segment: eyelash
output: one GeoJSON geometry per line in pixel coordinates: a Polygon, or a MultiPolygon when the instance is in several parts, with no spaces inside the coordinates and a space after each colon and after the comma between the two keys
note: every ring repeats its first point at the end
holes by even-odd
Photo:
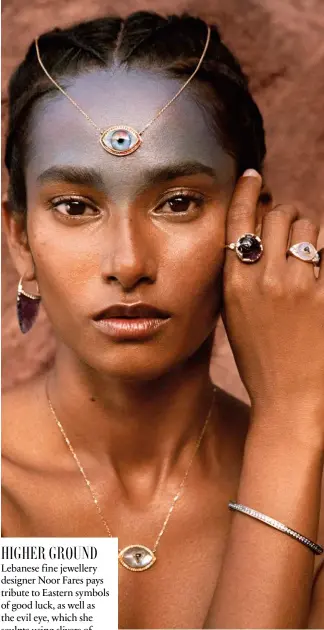
{"type": "MultiPolygon", "coordinates": [[[[164,205],[178,199],[186,199],[187,202],[191,201],[195,202],[195,206],[194,210],[190,210],[190,209],[178,212],[170,210],[167,214],[175,216],[186,216],[196,211],[202,206],[205,200],[202,194],[193,191],[183,190],[176,190],[173,195],[162,200],[159,204],[153,211],[154,214],[161,214],[158,210],[164,207],[164,205]]],[[[59,205],[64,204],[78,203],[83,204],[86,208],[90,208],[95,212],[91,217],[98,216],[100,212],[97,209],[90,201],[84,198],[75,196],[68,197],[62,197],[49,201],[48,208],[53,210],[69,221],[78,221],[88,217],[84,214],[74,215],[65,214],[57,209],[59,205]]]]}
{"type": "Polygon", "coordinates": [[[203,195],[194,191],[182,190],[177,190],[170,196],[163,199],[154,211],[155,214],[159,214],[158,209],[163,208],[165,204],[169,203],[177,199],[184,199],[189,202],[193,202],[196,204],[194,209],[177,212],[170,209],[169,215],[184,217],[192,214],[201,208],[206,200],[203,195]]]}
{"type": "Polygon", "coordinates": [[[96,213],[91,216],[95,216],[99,214],[99,212],[92,203],[88,200],[84,198],[75,196],[65,196],[51,200],[48,204],[48,209],[54,210],[58,214],[65,219],[71,221],[77,221],[85,218],[85,216],[81,214],[79,215],[72,215],[66,214],[58,210],[58,206],[63,204],[67,204],[76,203],[83,204],[87,208],[91,208],[96,213]]]}

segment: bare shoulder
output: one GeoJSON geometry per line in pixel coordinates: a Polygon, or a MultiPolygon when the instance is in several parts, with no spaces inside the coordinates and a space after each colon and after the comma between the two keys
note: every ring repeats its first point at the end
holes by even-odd
{"type": "Polygon", "coordinates": [[[2,519],[1,526],[2,536],[24,536],[29,535],[29,521],[30,507],[38,496],[42,481],[55,461],[55,455],[57,446],[55,430],[48,420],[44,382],[44,377],[39,377],[2,394],[2,419],[1,488],[2,519]]]}
{"type": "Polygon", "coordinates": [[[27,382],[2,394],[1,401],[1,420],[2,434],[1,457],[1,503],[2,513],[1,530],[2,536],[7,536],[19,526],[22,516],[20,497],[20,490],[24,483],[24,479],[28,480],[28,470],[32,463],[31,459],[33,434],[31,418],[36,415],[37,399],[36,392],[38,388],[35,382],[27,382]]]}
{"type": "Polygon", "coordinates": [[[3,482],[7,470],[12,470],[24,472],[46,470],[49,462],[53,459],[53,453],[57,450],[58,436],[54,424],[50,422],[45,389],[45,374],[6,392],[2,396],[2,478],[3,482]]]}

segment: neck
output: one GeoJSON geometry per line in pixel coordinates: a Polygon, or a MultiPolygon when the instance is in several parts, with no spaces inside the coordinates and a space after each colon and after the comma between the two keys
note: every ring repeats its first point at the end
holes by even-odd
{"type": "MultiPolygon", "coordinates": [[[[211,405],[213,386],[209,377],[209,368],[212,339],[208,340],[196,355],[173,370],[156,379],[149,381],[126,380],[95,373],[87,366],[79,364],[65,346],[59,346],[55,365],[48,378],[48,392],[58,418],[62,424],[72,444],[77,448],[79,453],[90,455],[100,462],[109,460],[119,477],[130,476],[137,471],[142,474],[146,469],[155,470],[155,483],[162,481],[178,463],[180,458],[186,459],[202,429],[211,405]]],[[[216,408],[211,416],[215,419],[216,408]]]]}

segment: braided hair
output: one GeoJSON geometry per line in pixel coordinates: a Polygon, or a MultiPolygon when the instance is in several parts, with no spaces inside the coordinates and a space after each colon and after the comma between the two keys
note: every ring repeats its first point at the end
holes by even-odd
{"type": "MultiPolygon", "coordinates": [[[[173,15],[163,17],[153,12],[142,11],[131,14],[124,20],[118,17],[105,17],[80,23],[65,29],[56,28],[39,36],[39,44],[43,62],[52,76],[63,83],[64,79],[95,67],[107,68],[115,65],[128,67],[153,68],[174,77],[187,77],[193,72],[197,65],[206,40],[206,23],[201,19],[185,14],[181,16],[173,15]]],[[[195,79],[212,89],[211,104],[215,123],[223,148],[235,159],[238,177],[249,167],[262,172],[266,148],[262,116],[249,90],[248,81],[237,60],[221,40],[217,26],[213,25],[211,29],[211,39],[204,61],[195,79]]],[[[9,206],[14,213],[26,213],[26,193],[24,171],[28,142],[28,123],[33,103],[46,95],[49,99],[58,92],[46,76],[38,63],[34,41],[28,50],[25,58],[12,75],[9,84],[9,123],[5,155],[5,163],[10,175],[8,194],[9,206]]]]}

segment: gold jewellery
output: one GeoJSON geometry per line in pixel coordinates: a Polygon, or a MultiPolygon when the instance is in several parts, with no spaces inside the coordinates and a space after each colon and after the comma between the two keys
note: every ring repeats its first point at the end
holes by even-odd
{"type": "Polygon", "coordinates": [[[38,61],[43,70],[49,79],[57,88],[80,112],[95,128],[100,134],[100,145],[108,152],[117,156],[125,156],[130,154],[137,150],[142,143],[142,135],[164,112],[175,100],[187,86],[197,73],[201,65],[206,54],[210,39],[211,31],[209,25],[207,28],[207,39],[200,59],[194,71],[183,85],[174,96],[145,126],[140,132],[127,125],[119,125],[111,126],[106,129],[102,130],[65,91],[51,76],[45,67],[40,56],[38,41],[39,37],[35,38],[35,44],[38,61]]]}
{"type": "MultiPolygon", "coordinates": [[[[152,549],[141,544],[137,544],[129,545],[121,550],[119,550],[118,558],[121,565],[131,571],[137,572],[146,570],[153,566],[156,561],[156,552],[161,539],[164,533],[176,503],[179,499],[186,481],[194,459],[197,453],[207,427],[213,407],[216,388],[214,388],[212,400],[210,408],[203,426],[195,445],[194,451],[178,490],[172,501],[166,517],[152,549]]],[[[66,434],[64,429],[56,414],[49,396],[47,386],[46,391],[48,403],[51,411],[66,443],[76,463],[90,493],[95,506],[101,520],[109,537],[112,537],[112,534],[102,512],[98,498],[72,445],[66,434]]]]}

